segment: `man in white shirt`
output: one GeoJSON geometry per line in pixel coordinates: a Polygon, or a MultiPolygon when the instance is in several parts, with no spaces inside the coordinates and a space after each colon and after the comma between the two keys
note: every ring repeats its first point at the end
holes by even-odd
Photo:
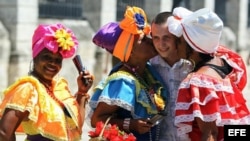
{"type": "Polygon", "coordinates": [[[168,31],[167,24],[167,18],[172,15],[171,12],[160,12],[155,18],[152,22],[151,27],[151,34],[154,45],[159,54],[159,55],[151,59],[150,61],[152,64],[160,74],[169,93],[166,108],[168,115],[160,122],[160,134],[159,132],[160,141],[178,141],[185,140],[177,136],[177,129],[174,125],[175,103],[180,82],[188,75],[188,73],[192,71],[193,67],[192,63],[188,60],[182,59],[178,56],[177,44],[180,43],[177,38],[168,31]]]}

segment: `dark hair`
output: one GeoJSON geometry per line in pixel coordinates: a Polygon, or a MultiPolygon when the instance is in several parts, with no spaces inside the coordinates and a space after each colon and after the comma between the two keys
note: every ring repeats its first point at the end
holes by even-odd
{"type": "MultiPolygon", "coordinates": [[[[193,69],[194,73],[196,71],[203,66],[209,61],[214,58],[214,57],[209,54],[200,53],[199,51],[199,57],[203,59],[202,60],[196,64],[194,70],[193,69]]],[[[189,58],[194,51],[194,50],[188,43],[187,45],[186,52],[187,60],[189,58]]]]}
{"type": "Polygon", "coordinates": [[[195,71],[196,71],[200,68],[206,64],[204,63],[206,63],[212,59],[215,58],[209,54],[199,53],[199,57],[202,58],[202,61],[198,62],[195,67],[194,70],[195,71]]]}
{"type": "Polygon", "coordinates": [[[158,13],[154,19],[153,18],[152,23],[157,24],[161,24],[166,22],[168,17],[172,16],[172,12],[160,12],[162,13],[158,13]]]}

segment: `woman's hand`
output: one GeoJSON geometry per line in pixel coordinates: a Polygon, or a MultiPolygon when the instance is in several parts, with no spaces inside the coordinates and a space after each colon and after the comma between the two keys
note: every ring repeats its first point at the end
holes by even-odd
{"type": "Polygon", "coordinates": [[[88,92],[88,91],[91,87],[93,83],[94,78],[93,75],[92,75],[87,71],[83,71],[85,72],[81,72],[77,78],[78,90],[79,93],[83,93],[83,94],[88,92]],[[85,85],[83,79],[87,80],[88,83],[86,84],[85,85]]]}
{"type": "Polygon", "coordinates": [[[143,134],[149,132],[152,126],[153,126],[151,123],[150,124],[148,119],[131,119],[130,124],[130,130],[132,130],[138,132],[139,134],[143,134]]]}
{"type": "Polygon", "coordinates": [[[91,87],[93,83],[93,75],[91,75],[88,71],[84,71],[83,73],[82,71],[78,77],[77,76],[78,91],[75,96],[76,98],[76,100],[80,106],[80,113],[82,122],[82,126],[83,125],[85,117],[85,108],[86,104],[88,101],[89,97],[90,97],[88,93],[87,93],[88,91],[91,87]],[[84,79],[86,79],[88,82],[86,85],[83,80],[84,79]]]}

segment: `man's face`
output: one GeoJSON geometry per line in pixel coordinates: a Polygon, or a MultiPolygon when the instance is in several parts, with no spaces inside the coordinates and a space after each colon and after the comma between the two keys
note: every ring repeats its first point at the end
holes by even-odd
{"type": "Polygon", "coordinates": [[[154,45],[156,49],[159,54],[165,61],[169,62],[169,61],[173,62],[173,59],[175,62],[180,59],[179,58],[177,52],[176,40],[177,38],[169,32],[169,31],[166,24],[157,24],[153,23],[151,29],[151,34],[153,42],[154,45]]]}

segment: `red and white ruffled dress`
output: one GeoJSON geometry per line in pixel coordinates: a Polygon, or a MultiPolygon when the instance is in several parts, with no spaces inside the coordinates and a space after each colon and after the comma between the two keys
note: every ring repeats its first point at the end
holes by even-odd
{"type": "Polygon", "coordinates": [[[178,128],[178,135],[188,138],[188,137],[193,141],[199,141],[201,138],[201,134],[199,129],[197,125],[194,121],[194,117],[198,117],[206,122],[216,121],[217,126],[219,127],[219,131],[218,140],[222,140],[224,137],[223,129],[223,125],[244,124],[250,124],[250,113],[246,105],[246,101],[243,96],[242,91],[246,84],[247,77],[246,76],[246,68],[244,63],[242,59],[239,55],[228,49],[220,45],[217,52],[219,53],[220,57],[225,59],[229,65],[234,69],[227,77],[223,79],[219,79],[211,76],[199,73],[194,72],[189,74],[186,79],[184,79],[180,85],[176,103],[175,124],[178,128]]]}

